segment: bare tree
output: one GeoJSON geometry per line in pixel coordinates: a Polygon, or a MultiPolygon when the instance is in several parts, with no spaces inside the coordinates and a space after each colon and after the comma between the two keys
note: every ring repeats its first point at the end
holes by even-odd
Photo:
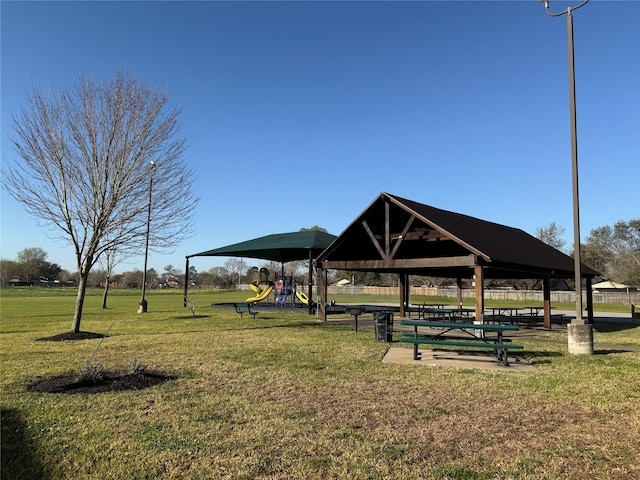
{"type": "Polygon", "coordinates": [[[237,285],[241,284],[241,279],[243,266],[243,262],[242,258],[230,258],[225,261],[224,266],[231,276],[234,282],[237,278],[237,285]]]}
{"type": "Polygon", "coordinates": [[[193,233],[191,220],[197,201],[192,193],[193,171],[184,163],[185,140],[176,138],[179,110],[168,110],[168,93],[158,91],[121,73],[116,73],[113,79],[98,85],[86,76],[79,76],[73,87],[47,96],[35,87],[23,112],[13,117],[14,135],[11,140],[19,159],[11,162],[3,172],[5,188],[33,217],[37,218],[57,236],[69,242],[75,250],[79,280],[72,330],[79,333],[89,271],[103,252],[116,248],[118,252],[134,255],[142,253],[146,236],[148,208],[151,204],[149,247],[155,251],[172,251],[179,242],[193,233]],[[150,204],[149,195],[153,173],[153,198],[150,204]]]}
{"type": "Polygon", "coordinates": [[[102,308],[107,309],[107,299],[114,267],[124,261],[128,258],[127,252],[121,254],[115,246],[114,247],[104,250],[98,259],[98,262],[104,271],[105,275],[105,282],[103,294],[102,308]]]}
{"type": "Polygon", "coordinates": [[[550,246],[558,250],[563,251],[566,241],[564,240],[565,230],[562,226],[557,225],[555,222],[551,222],[548,226],[544,227],[540,227],[536,228],[537,238],[545,243],[550,246]]]}

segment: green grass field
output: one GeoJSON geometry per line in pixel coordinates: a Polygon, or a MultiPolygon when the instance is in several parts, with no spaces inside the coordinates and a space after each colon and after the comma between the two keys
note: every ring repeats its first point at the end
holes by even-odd
{"type": "Polygon", "coordinates": [[[26,385],[38,377],[80,371],[101,341],[43,342],[37,339],[69,331],[76,290],[2,289],[0,334],[2,430],[2,479],[352,479],[640,479],[640,325],[595,325],[595,356],[568,356],[565,333],[542,332],[533,340],[523,339],[524,355],[535,363],[537,372],[490,371],[384,364],[380,361],[390,344],[375,341],[372,328],[361,328],[356,334],[350,326],[318,322],[318,318],[298,313],[262,312],[254,321],[247,315],[242,321],[234,311],[209,309],[209,303],[244,300],[251,292],[192,292],[196,316],[182,306],[182,293],[174,291],[148,292],[149,313],[137,314],[139,292],[112,291],[106,311],[101,308],[102,291],[89,291],[81,330],[102,333],[113,327],[94,358],[107,369],[128,369],[136,359],[152,369],[175,375],[179,378],[148,389],[94,394],[57,394],[28,392],[26,385]]]}

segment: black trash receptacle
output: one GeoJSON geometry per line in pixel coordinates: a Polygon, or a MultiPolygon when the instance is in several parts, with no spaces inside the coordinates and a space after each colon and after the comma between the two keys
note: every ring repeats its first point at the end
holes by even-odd
{"type": "Polygon", "coordinates": [[[393,335],[393,313],[384,311],[373,311],[376,339],[377,341],[391,342],[393,335]]]}

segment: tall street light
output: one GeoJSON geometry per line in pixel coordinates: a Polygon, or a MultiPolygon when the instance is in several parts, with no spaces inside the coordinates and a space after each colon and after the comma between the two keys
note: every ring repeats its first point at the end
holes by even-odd
{"type": "Polygon", "coordinates": [[[149,172],[148,208],[147,211],[146,237],[145,244],[145,251],[143,275],[142,286],[142,298],[139,304],[138,313],[146,313],[148,305],[147,301],[145,297],[146,293],[147,267],[148,254],[150,231],[151,209],[153,182],[153,174],[154,174],[156,165],[153,159],[150,163],[149,172]]]}
{"type": "Polygon", "coordinates": [[[577,135],[575,88],[574,53],[573,30],[573,11],[587,4],[589,0],[585,0],[578,5],[558,13],[552,13],[549,8],[549,0],[537,0],[543,4],[548,15],[555,17],[567,14],[568,52],[569,76],[569,91],[571,138],[572,167],[573,201],[574,247],[575,292],[576,308],[576,317],[568,327],[568,345],[569,353],[576,354],[593,354],[593,334],[592,325],[587,323],[583,318],[582,289],[580,242],[578,171],[577,135]]]}

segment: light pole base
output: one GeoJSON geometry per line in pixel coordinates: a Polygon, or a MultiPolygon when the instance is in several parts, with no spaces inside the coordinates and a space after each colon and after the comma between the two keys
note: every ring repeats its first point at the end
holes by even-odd
{"type": "Polygon", "coordinates": [[[593,326],[590,324],[577,324],[571,323],[567,326],[568,330],[568,350],[570,354],[576,354],[593,355],[594,351],[593,346],[593,326]]]}
{"type": "Polygon", "coordinates": [[[146,313],[148,304],[146,300],[142,300],[139,302],[138,313],[146,313]]]}

